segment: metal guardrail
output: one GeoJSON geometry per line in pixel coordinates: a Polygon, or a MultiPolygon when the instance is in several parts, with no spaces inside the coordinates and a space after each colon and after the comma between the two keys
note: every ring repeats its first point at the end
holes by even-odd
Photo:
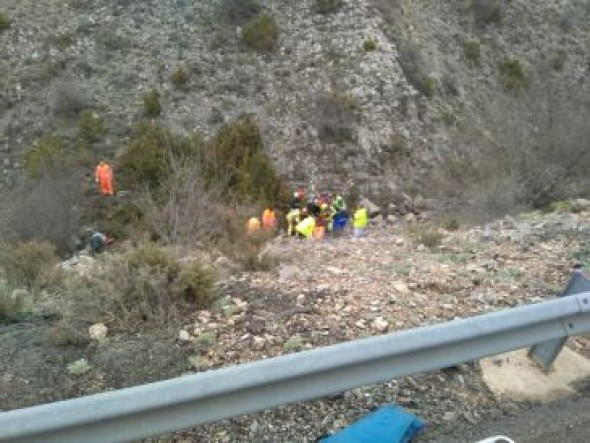
{"type": "Polygon", "coordinates": [[[126,389],[1,413],[0,418],[0,442],[109,442],[126,441],[168,432],[295,402],[313,399],[345,390],[408,375],[440,369],[487,356],[590,331],[590,291],[544,302],[453,321],[335,345],[126,389]]]}

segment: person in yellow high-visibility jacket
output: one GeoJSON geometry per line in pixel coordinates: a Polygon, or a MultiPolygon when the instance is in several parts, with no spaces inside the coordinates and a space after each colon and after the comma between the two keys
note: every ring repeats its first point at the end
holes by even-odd
{"type": "Polygon", "coordinates": [[[353,217],[353,229],[354,237],[360,237],[363,233],[368,224],[368,212],[366,208],[360,206],[355,209],[353,217]]]}
{"type": "Polygon", "coordinates": [[[296,236],[296,226],[301,220],[301,210],[298,208],[293,208],[287,213],[286,218],[288,227],[287,230],[287,236],[296,236]]]}
{"type": "Polygon", "coordinates": [[[308,239],[312,238],[315,226],[316,226],[315,218],[309,214],[308,216],[298,223],[295,228],[298,235],[308,239]]]}

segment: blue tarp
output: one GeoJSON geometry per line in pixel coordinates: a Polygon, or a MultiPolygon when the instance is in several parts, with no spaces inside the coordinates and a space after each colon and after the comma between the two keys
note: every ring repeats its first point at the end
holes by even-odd
{"type": "Polygon", "coordinates": [[[320,443],[406,443],[411,441],[414,437],[425,425],[422,420],[398,407],[392,405],[388,405],[380,408],[353,424],[341,431],[320,440],[320,443]]]}
{"type": "Polygon", "coordinates": [[[337,230],[344,229],[347,223],[348,219],[348,213],[343,211],[341,212],[336,213],[333,219],[333,230],[337,230]]]}

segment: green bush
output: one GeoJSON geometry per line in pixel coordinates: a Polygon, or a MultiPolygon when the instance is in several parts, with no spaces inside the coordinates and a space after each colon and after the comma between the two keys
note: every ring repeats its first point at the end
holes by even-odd
{"type": "Polygon", "coordinates": [[[228,199],[249,200],[261,203],[265,205],[270,204],[277,206],[285,200],[285,189],[281,180],[277,174],[271,161],[265,152],[258,126],[252,118],[244,117],[230,124],[226,124],[221,127],[208,147],[206,156],[205,175],[209,183],[219,186],[226,190],[225,194],[228,199]]]}
{"type": "Polygon", "coordinates": [[[363,42],[363,49],[367,52],[371,52],[376,50],[377,48],[377,43],[374,39],[370,38],[363,42]]]}
{"type": "Polygon", "coordinates": [[[343,4],[343,0],[315,0],[314,9],[317,13],[324,14],[329,14],[337,12],[343,4]]]}
{"type": "Polygon", "coordinates": [[[177,89],[181,89],[185,88],[187,83],[189,79],[189,75],[188,72],[184,66],[178,66],[175,70],[171,75],[170,79],[173,84],[177,89]]]}
{"type": "Polygon", "coordinates": [[[325,143],[340,143],[354,141],[356,136],[356,129],[358,121],[358,117],[356,111],[358,105],[355,99],[350,94],[332,91],[321,94],[318,96],[316,104],[317,109],[316,124],[320,140],[325,143]]]}
{"type": "Polygon", "coordinates": [[[430,98],[430,97],[434,96],[436,89],[436,79],[430,76],[426,76],[424,79],[424,89],[423,91],[426,96],[430,98]]]}
{"type": "Polygon", "coordinates": [[[157,191],[159,187],[169,175],[172,167],[171,161],[182,162],[198,155],[203,149],[204,141],[197,135],[191,138],[185,138],[177,136],[163,126],[152,123],[142,123],[136,127],[129,142],[127,152],[120,157],[118,168],[119,186],[125,189],[140,188],[147,186],[153,191],[157,191]]]}
{"type": "Polygon", "coordinates": [[[214,299],[213,287],[215,282],[215,274],[211,268],[205,267],[199,263],[192,263],[183,265],[179,274],[171,288],[173,294],[201,308],[206,308],[211,305],[214,299]]]}
{"type": "Polygon", "coordinates": [[[85,141],[90,142],[94,142],[100,140],[105,131],[103,122],[100,117],[96,113],[92,111],[87,110],[81,112],[78,121],[78,133],[80,138],[85,141]]]}
{"type": "Polygon", "coordinates": [[[68,47],[73,45],[76,41],[76,36],[74,32],[63,32],[55,35],[51,38],[51,42],[57,46],[62,49],[66,49],[68,47]]]}
{"type": "Polygon", "coordinates": [[[500,65],[500,69],[502,76],[502,82],[507,89],[514,91],[522,90],[528,86],[529,80],[524,68],[518,58],[505,58],[500,65]]]}
{"type": "Polygon", "coordinates": [[[151,117],[156,117],[160,115],[162,110],[160,99],[160,92],[155,89],[151,89],[143,94],[144,112],[146,116],[151,117]]]}
{"type": "Polygon", "coordinates": [[[249,21],[244,27],[242,33],[242,39],[245,45],[260,52],[271,52],[275,47],[278,40],[279,31],[274,19],[270,14],[265,12],[259,15],[255,18],[249,21]]]}
{"type": "Polygon", "coordinates": [[[5,280],[12,285],[24,285],[28,287],[34,287],[46,281],[46,277],[50,272],[58,260],[54,246],[47,242],[30,241],[5,247],[0,255],[0,265],[4,271],[5,275],[5,280]]]}
{"type": "Polygon", "coordinates": [[[0,31],[2,31],[10,27],[11,22],[10,20],[4,13],[0,12],[0,31]]]}
{"type": "Polygon", "coordinates": [[[551,61],[551,65],[552,69],[558,72],[560,72],[564,69],[567,56],[565,52],[561,51],[558,54],[553,57],[551,61]]]}
{"type": "Polygon", "coordinates": [[[476,65],[479,65],[481,56],[481,50],[480,43],[478,39],[469,39],[464,42],[464,51],[465,55],[469,61],[476,65]]]}

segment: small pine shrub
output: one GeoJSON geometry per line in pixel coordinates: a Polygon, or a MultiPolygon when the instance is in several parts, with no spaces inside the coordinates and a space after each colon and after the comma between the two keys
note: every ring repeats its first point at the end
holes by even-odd
{"type": "Polygon", "coordinates": [[[87,361],[86,359],[82,358],[68,365],[67,368],[69,374],[77,377],[82,375],[86,373],[92,369],[91,365],[87,361]]]}
{"type": "Polygon", "coordinates": [[[4,269],[6,281],[12,285],[23,285],[29,287],[34,287],[42,283],[47,275],[58,260],[54,246],[47,242],[28,241],[3,248],[2,254],[0,256],[0,266],[4,269]]]}
{"type": "Polygon", "coordinates": [[[146,116],[151,117],[156,117],[160,115],[162,110],[160,99],[160,93],[157,89],[152,89],[143,94],[144,112],[146,116]]]}
{"type": "Polygon", "coordinates": [[[90,142],[94,142],[100,140],[105,131],[103,122],[99,116],[94,112],[87,110],[80,113],[78,120],[78,133],[80,138],[85,141],[90,142]]]}
{"type": "Polygon", "coordinates": [[[317,13],[324,14],[329,14],[337,12],[341,8],[343,4],[343,0],[315,0],[314,9],[317,13]]]}
{"type": "Polygon", "coordinates": [[[424,94],[429,98],[434,96],[436,89],[436,79],[430,76],[426,76],[424,79],[424,94]]]}
{"type": "Polygon", "coordinates": [[[453,217],[447,217],[441,220],[441,226],[445,229],[449,231],[457,231],[459,228],[459,223],[457,219],[453,217]]]}
{"type": "Polygon", "coordinates": [[[10,27],[11,23],[10,19],[4,14],[5,13],[0,12],[0,32],[10,27]]]}
{"type": "Polygon", "coordinates": [[[481,56],[481,49],[479,40],[475,39],[469,39],[464,42],[464,51],[465,55],[470,62],[476,65],[479,65],[481,56]]]}
{"type": "Polygon", "coordinates": [[[212,302],[214,298],[213,286],[215,282],[215,275],[212,269],[206,267],[199,263],[190,263],[183,266],[177,278],[171,286],[172,293],[186,301],[200,308],[207,308],[212,302]]]}
{"type": "Polygon", "coordinates": [[[284,343],[283,348],[284,352],[286,353],[290,353],[297,352],[303,349],[303,343],[304,345],[302,338],[298,335],[294,335],[288,340],[284,343]]]}
{"type": "Polygon", "coordinates": [[[185,88],[189,79],[189,75],[188,72],[184,66],[180,66],[172,73],[170,78],[172,83],[177,89],[181,89],[185,88]]]}
{"type": "Polygon", "coordinates": [[[443,111],[441,114],[441,119],[445,125],[449,127],[454,126],[457,124],[457,116],[453,113],[449,111],[443,111]]]}
{"type": "Polygon", "coordinates": [[[377,43],[374,39],[370,38],[363,42],[363,49],[367,52],[371,52],[376,50],[377,48],[377,43]]]}
{"type": "Polygon", "coordinates": [[[404,135],[398,132],[395,132],[390,135],[388,143],[384,147],[387,151],[394,155],[398,156],[407,155],[409,151],[408,143],[404,135]]]}
{"type": "Polygon", "coordinates": [[[518,91],[527,87],[529,82],[528,77],[522,64],[518,58],[506,58],[500,65],[500,69],[502,76],[502,82],[507,90],[518,91]]]}
{"type": "Polygon", "coordinates": [[[559,72],[563,71],[563,70],[565,66],[566,57],[566,53],[562,51],[563,52],[560,52],[551,59],[551,66],[554,71],[559,72]]]}
{"type": "Polygon", "coordinates": [[[76,42],[76,38],[75,33],[71,32],[66,32],[55,35],[51,38],[51,42],[60,48],[65,49],[72,45],[76,42]]]}
{"type": "Polygon", "coordinates": [[[35,146],[28,151],[25,155],[25,170],[28,176],[34,178],[39,177],[44,172],[52,173],[59,170],[65,158],[65,149],[63,141],[59,137],[49,134],[38,140],[35,146]]]}
{"type": "Polygon", "coordinates": [[[249,21],[244,27],[242,34],[242,40],[245,45],[259,52],[269,52],[273,51],[278,40],[279,31],[274,19],[269,13],[262,13],[255,18],[249,21]]]}
{"type": "Polygon", "coordinates": [[[208,332],[204,332],[198,336],[197,336],[196,340],[196,344],[200,347],[207,348],[211,347],[216,342],[217,338],[215,332],[209,331],[208,332]]]}

